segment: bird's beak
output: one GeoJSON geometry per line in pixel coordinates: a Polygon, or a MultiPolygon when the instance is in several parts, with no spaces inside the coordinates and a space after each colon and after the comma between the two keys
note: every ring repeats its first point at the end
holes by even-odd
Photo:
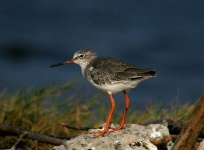
{"type": "Polygon", "coordinates": [[[74,61],[77,59],[75,58],[68,60],[55,64],[50,66],[50,67],[54,67],[63,65],[67,64],[74,63],[74,61]]]}

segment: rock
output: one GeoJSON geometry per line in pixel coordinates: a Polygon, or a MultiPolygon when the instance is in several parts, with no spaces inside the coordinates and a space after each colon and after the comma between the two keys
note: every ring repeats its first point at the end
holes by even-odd
{"type": "Polygon", "coordinates": [[[198,150],[204,150],[204,141],[203,139],[198,148],[198,150]]]}
{"type": "MultiPolygon", "coordinates": [[[[133,149],[142,150],[157,150],[159,146],[160,147],[165,147],[167,150],[167,143],[171,141],[171,139],[167,125],[157,124],[151,124],[147,126],[140,125],[136,124],[127,124],[124,129],[114,132],[107,133],[100,137],[96,138],[94,138],[92,134],[80,135],[66,142],[66,144],[62,146],[57,146],[53,147],[53,150],[135,150],[133,149]]],[[[92,132],[96,130],[103,130],[101,129],[92,129],[88,132],[92,132]]]]}

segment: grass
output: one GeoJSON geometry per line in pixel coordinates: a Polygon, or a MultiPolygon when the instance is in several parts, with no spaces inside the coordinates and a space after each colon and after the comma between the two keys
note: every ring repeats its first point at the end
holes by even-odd
{"type": "MultiPolygon", "coordinates": [[[[25,127],[30,130],[43,134],[53,135],[68,136],[80,134],[81,132],[77,131],[69,130],[61,126],[61,123],[67,123],[72,125],[96,127],[105,121],[110,105],[108,101],[102,104],[102,102],[98,100],[103,98],[104,94],[102,93],[95,95],[85,102],[83,99],[83,94],[78,93],[78,96],[70,95],[69,93],[79,92],[72,85],[75,80],[71,80],[64,84],[59,86],[51,86],[38,89],[34,91],[23,88],[13,93],[3,92],[0,93],[0,122],[4,124],[13,124],[18,126],[25,127]]],[[[172,103],[172,107],[165,109],[160,106],[156,104],[147,105],[145,109],[141,112],[136,111],[130,108],[128,111],[127,123],[140,123],[152,120],[164,118],[167,119],[177,119],[186,120],[193,107],[194,106],[186,104],[181,106],[176,102],[172,103]]],[[[114,112],[114,116],[112,121],[119,123],[123,112],[116,109],[116,112],[114,112]]],[[[30,140],[26,140],[22,141],[25,142],[27,147],[34,147],[35,143],[30,140]]],[[[43,144],[38,145],[38,149],[44,149],[50,146],[43,144]]],[[[0,137],[0,141],[8,141],[12,139],[5,137],[0,137]]],[[[0,142],[0,149],[10,147],[5,147],[5,142],[0,142]]]]}

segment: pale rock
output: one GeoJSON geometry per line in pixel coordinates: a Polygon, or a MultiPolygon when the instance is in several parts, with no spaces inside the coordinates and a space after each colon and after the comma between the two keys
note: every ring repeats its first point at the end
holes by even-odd
{"type": "MultiPolygon", "coordinates": [[[[136,124],[127,124],[124,129],[114,132],[107,133],[102,136],[97,138],[93,138],[93,135],[91,134],[80,135],[67,141],[65,145],[57,146],[53,147],[53,150],[157,150],[159,146],[165,146],[168,150],[167,143],[171,141],[171,139],[167,125],[159,124],[151,124],[147,126],[140,125],[136,124]]],[[[100,129],[93,129],[88,132],[98,131],[96,130],[102,130],[100,129]]]]}

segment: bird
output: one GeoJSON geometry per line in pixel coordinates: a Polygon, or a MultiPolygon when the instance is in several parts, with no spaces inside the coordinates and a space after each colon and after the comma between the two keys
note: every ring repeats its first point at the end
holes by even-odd
{"type": "Polygon", "coordinates": [[[110,132],[109,128],[111,120],[115,107],[115,102],[112,94],[119,92],[123,92],[125,99],[125,108],[123,113],[121,122],[119,126],[111,129],[111,132],[120,130],[124,128],[125,124],[126,116],[130,101],[129,97],[127,93],[130,89],[134,88],[142,81],[156,76],[155,68],[139,68],[125,61],[116,58],[108,57],[101,57],[97,56],[96,52],[90,49],[82,49],[75,52],[72,59],[60,62],[49,67],[54,67],[73,63],[78,64],[81,68],[82,74],[89,83],[95,87],[108,93],[111,104],[111,107],[104,127],[102,130],[95,132],[90,132],[97,137],[101,136],[108,132],[110,132]]]}

